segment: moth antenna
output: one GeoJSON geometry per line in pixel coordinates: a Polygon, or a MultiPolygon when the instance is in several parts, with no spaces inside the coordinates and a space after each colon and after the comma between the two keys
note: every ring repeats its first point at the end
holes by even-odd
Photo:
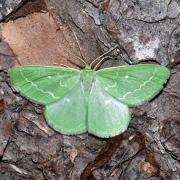
{"type": "MultiPolygon", "coordinates": [[[[90,67],[92,67],[95,62],[99,59],[103,58],[103,57],[111,52],[119,46],[117,45],[115,46],[108,51],[103,54],[95,59],[91,62],[90,67]]],[[[95,67],[97,65],[96,63],[95,67]]],[[[98,62],[98,64],[99,64],[99,63],[98,62]]],[[[93,69],[94,69],[94,68],[93,67],[93,69]]]]}
{"type": "Polygon", "coordinates": [[[16,55],[16,60],[18,64],[18,65],[22,66],[22,65],[17,56],[16,55]]]}
{"type": "Polygon", "coordinates": [[[80,44],[75,32],[72,30],[74,36],[76,40],[77,46],[78,44],[78,48],[80,52],[80,54],[82,59],[81,60],[86,66],[87,64],[84,57],[80,44]]]}
{"type": "MultiPolygon", "coordinates": [[[[72,31],[74,36],[76,40],[76,42],[78,46],[78,47],[80,50],[81,57],[80,57],[73,52],[72,54],[71,52],[66,50],[67,49],[63,49],[63,51],[64,51],[68,54],[72,55],[73,56],[82,62],[83,62],[83,64],[87,65],[86,61],[84,59],[81,49],[79,44],[78,39],[75,33],[71,28],[68,24],[69,29],[72,31]]],[[[68,60],[68,61],[72,62],[69,60],[68,60]]],[[[74,63],[74,64],[78,65],[75,63],[74,63]]],[[[79,68],[79,65],[78,66],[79,68]]]]}
{"type": "Polygon", "coordinates": [[[93,70],[97,70],[102,64],[105,60],[112,59],[112,57],[108,56],[103,57],[94,67],[93,70]]]}
{"type": "Polygon", "coordinates": [[[72,61],[69,59],[68,60],[69,62],[74,65],[81,69],[84,69],[85,67],[72,61]]]}
{"type": "MultiPolygon", "coordinates": [[[[73,53],[70,52],[64,49],[62,50],[64,51],[68,54],[72,55],[73,56],[84,63],[86,66],[87,63],[81,58],[73,53]]],[[[69,59],[68,61],[70,61],[69,59]]]]}

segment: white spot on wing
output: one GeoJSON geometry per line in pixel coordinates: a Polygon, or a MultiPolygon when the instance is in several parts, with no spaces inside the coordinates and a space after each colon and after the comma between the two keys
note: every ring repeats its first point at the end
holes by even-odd
{"type": "Polygon", "coordinates": [[[111,100],[105,100],[105,105],[107,105],[111,104],[111,100]]]}
{"type": "Polygon", "coordinates": [[[70,99],[66,97],[64,100],[67,102],[70,102],[70,99]]]}
{"type": "Polygon", "coordinates": [[[109,88],[107,87],[104,88],[107,92],[109,88]]]}

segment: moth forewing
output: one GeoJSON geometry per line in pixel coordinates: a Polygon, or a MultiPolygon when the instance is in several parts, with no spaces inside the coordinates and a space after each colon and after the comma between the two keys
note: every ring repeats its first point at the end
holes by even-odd
{"type": "Polygon", "coordinates": [[[151,99],[161,90],[163,86],[166,82],[169,77],[170,73],[170,71],[166,68],[162,66],[153,64],[141,64],[137,65],[125,66],[110,68],[102,69],[96,73],[96,76],[102,87],[110,94],[114,97],[115,97],[120,101],[123,103],[129,105],[127,106],[132,106],[141,104],[151,99]]]}

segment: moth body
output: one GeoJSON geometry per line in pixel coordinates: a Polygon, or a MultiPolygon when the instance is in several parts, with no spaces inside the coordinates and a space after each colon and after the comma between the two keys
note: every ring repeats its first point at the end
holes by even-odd
{"type": "Polygon", "coordinates": [[[95,71],[94,71],[90,69],[83,69],[85,70],[81,70],[80,79],[84,94],[84,97],[85,95],[87,102],[88,100],[88,99],[90,92],[92,88],[92,83],[93,85],[94,79],[95,71]]]}

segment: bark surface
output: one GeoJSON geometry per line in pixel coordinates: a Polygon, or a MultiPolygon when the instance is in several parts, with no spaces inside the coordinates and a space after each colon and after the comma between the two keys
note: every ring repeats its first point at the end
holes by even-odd
{"type": "Polygon", "coordinates": [[[180,179],[180,147],[180,73],[180,4],[178,0],[142,0],[136,1],[126,0],[58,0],[16,1],[0,0],[0,19],[1,23],[0,30],[0,179],[83,179],[139,180],[143,179],[158,180],[162,179],[176,180],[180,179]],[[48,126],[43,116],[43,107],[32,103],[17,93],[11,84],[7,75],[7,70],[14,65],[38,64],[43,65],[66,65],[76,68],[83,68],[83,64],[76,58],[79,53],[76,41],[73,32],[77,35],[83,53],[89,62],[118,44],[119,48],[110,54],[114,59],[105,62],[100,68],[124,65],[131,63],[158,63],[171,68],[171,76],[165,88],[150,102],[132,109],[132,118],[129,128],[125,133],[110,139],[101,139],[88,134],[72,136],[65,136],[56,132],[48,126]]]}

